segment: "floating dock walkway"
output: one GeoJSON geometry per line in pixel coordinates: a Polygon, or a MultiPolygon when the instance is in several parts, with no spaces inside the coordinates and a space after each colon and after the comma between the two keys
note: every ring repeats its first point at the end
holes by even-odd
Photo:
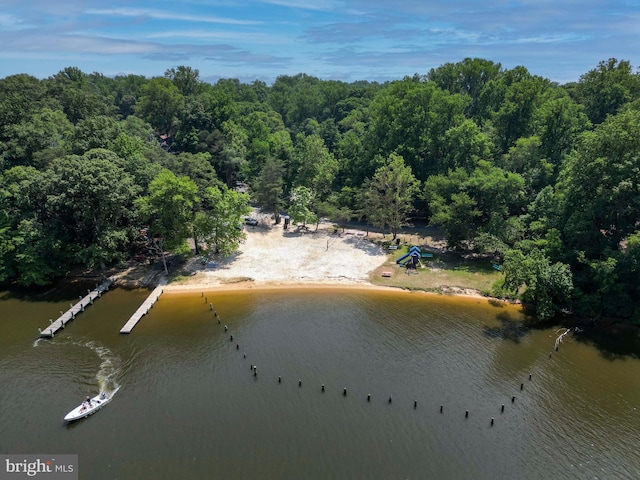
{"type": "Polygon", "coordinates": [[[61,312],[61,316],[56,321],[52,322],[49,326],[44,329],[38,329],[41,338],[52,338],[59,329],[64,328],[67,323],[75,318],[75,316],[84,311],[87,306],[92,305],[94,301],[107,291],[114,281],[114,278],[109,278],[93,290],[87,290],[87,295],[83,297],[65,313],[61,312]]]}
{"type": "Polygon", "coordinates": [[[157,301],[163,292],[163,288],[167,283],[167,277],[162,277],[159,282],[158,285],[151,293],[143,303],[120,330],[120,334],[129,334],[143,316],[147,314],[151,308],[157,301]]]}

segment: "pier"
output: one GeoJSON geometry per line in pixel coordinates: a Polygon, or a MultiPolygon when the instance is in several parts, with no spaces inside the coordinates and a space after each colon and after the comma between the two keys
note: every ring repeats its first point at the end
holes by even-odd
{"type": "Polygon", "coordinates": [[[163,292],[163,288],[167,283],[167,278],[163,276],[160,280],[157,287],[156,287],[142,304],[130,318],[127,322],[120,330],[120,334],[129,334],[143,316],[147,314],[154,304],[156,303],[163,292]]]}
{"type": "Polygon", "coordinates": [[[38,329],[41,338],[52,338],[58,330],[65,327],[67,323],[75,318],[75,316],[84,311],[84,309],[90,305],[105,292],[106,292],[113,283],[113,278],[109,278],[93,290],[87,290],[87,295],[81,298],[75,305],[71,305],[70,309],[63,313],[61,315],[56,321],[51,322],[49,326],[43,329],[38,329]]]}

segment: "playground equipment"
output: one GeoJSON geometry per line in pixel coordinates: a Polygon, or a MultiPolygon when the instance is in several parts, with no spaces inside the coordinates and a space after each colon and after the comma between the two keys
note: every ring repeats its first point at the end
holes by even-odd
{"type": "Polygon", "coordinates": [[[420,258],[421,252],[420,248],[416,246],[412,246],[409,250],[409,252],[396,260],[396,263],[400,265],[405,266],[409,263],[418,264],[420,258]]]}

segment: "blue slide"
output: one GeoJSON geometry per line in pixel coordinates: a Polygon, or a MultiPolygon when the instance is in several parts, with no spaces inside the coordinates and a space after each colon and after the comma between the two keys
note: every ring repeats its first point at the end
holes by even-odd
{"type": "Polygon", "coordinates": [[[405,265],[410,259],[410,257],[414,254],[420,255],[420,248],[416,246],[412,246],[409,250],[409,252],[396,260],[396,263],[401,265],[405,265]]]}

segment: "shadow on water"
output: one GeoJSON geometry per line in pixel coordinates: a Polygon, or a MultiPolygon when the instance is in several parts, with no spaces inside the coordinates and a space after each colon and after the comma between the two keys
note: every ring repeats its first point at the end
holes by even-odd
{"type": "MultiPolygon", "coordinates": [[[[524,320],[514,318],[507,313],[499,313],[495,318],[499,321],[499,326],[485,326],[482,333],[489,338],[509,340],[517,344],[532,331],[550,329],[554,330],[561,326],[565,328],[579,327],[580,331],[572,333],[572,337],[577,341],[596,348],[603,358],[611,361],[628,358],[633,359],[640,359],[640,326],[634,324],[614,321],[597,323],[586,322],[582,319],[565,315],[559,315],[548,321],[544,322],[538,321],[535,317],[535,311],[530,307],[522,307],[525,315],[524,320]]],[[[489,304],[497,308],[505,306],[502,302],[489,300],[489,304]]]]}
{"type": "Polygon", "coordinates": [[[611,361],[629,358],[636,359],[640,359],[640,327],[636,325],[619,322],[597,324],[589,327],[574,335],[576,341],[595,347],[599,352],[603,358],[611,361]]]}
{"type": "Polygon", "coordinates": [[[5,290],[0,294],[2,298],[34,302],[53,302],[68,301],[76,299],[81,295],[87,295],[87,289],[93,289],[101,282],[95,279],[66,279],[57,282],[53,285],[28,287],[11,286],[5,290]]]}
{"type": "Polygon", "coordinates": [[[513,319],[509,314],[500,314],[496,317],[501,325],[493,327],[485,326],[483,330],[484,335],[490,338],[509,340],[517,343],[531,331],[531,328],[521,321],[513,319]]]}
{"type": "MultiPolygon", "coordinates": [[[[531,311],[523,306],[524,319],[520,318],[514,318],[510,313],[506,312],[497,313],[496,318],[500,325],[496,326],[484,326],[483,333],[486,337],[497,339],[509,340],[517,344],[532,331],[546,328],[549,326],[541,322],[537,322],[531,311]]],[[[504,303],[496,300],[489,302],[491,306],[504,308],[504,303]]]]}

